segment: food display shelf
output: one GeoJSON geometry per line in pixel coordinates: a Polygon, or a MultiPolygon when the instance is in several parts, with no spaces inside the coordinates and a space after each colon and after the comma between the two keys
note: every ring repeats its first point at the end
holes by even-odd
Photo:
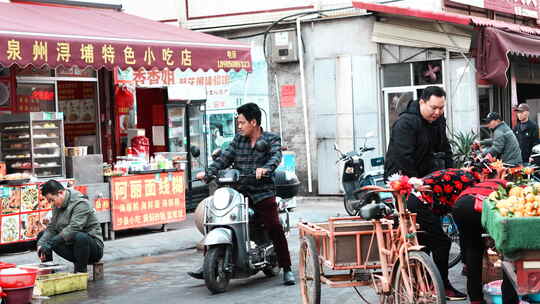
{"type": "Polygon", "coordinates": [[[4,115],[0,121],[0,126],[2,142],[1,149],[3,159],[8,163],[8,173],[14,173],[23,170],[29,171],[38,178],[60,177],[65,176],[65,162],[63,153],[64,147],[63,120],[63,114],[58,112],[32,112],[12,115],[4,115]],[[25,168],[9,166],[19,161],[25,168]],[[29,136],[24,138],[14,138],[19,134],[29,136]],[[51,166],[45,165],[52,162],[49,160],[54,160],[55,165],[51,166]],[[25,155],[25,157],[9,157],[19,155],[25,155]],[[24,128],[18,127],[24,124],[24,128]]]}
{"type": "Polygon", "coordinates": [[[15,142],[24,141],[28,141],[30,140],[29,136],[28,138],[22,138],[12,139],[8,139],[2,138],[2,141],[7,142],[15,142]]]}

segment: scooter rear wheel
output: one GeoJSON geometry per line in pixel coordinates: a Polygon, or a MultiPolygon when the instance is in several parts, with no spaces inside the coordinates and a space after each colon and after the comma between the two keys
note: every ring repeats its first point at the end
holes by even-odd
{"type": "Polygon", "coordinates": [[[215,246],[210,248],[205,256],[204,261],[204,275],[205,283],[207,287],[213,294],[225,292],[229,284],[231,277],[231,273],[226,270],[227,261],[225,261],[226,246],[215,246]]]}
{"type": "Polygon", "coordinates": [[[344,205],[345,209],[350,216],[355,216],[359,213],[360,208],[367,204],[374,202],[376,203],[380,202],[380,198],[377,192],[369,191],[360,191],[354,195],[359,199],[357,200],[349,200],[345,194],[344,199],[344,205]]]}

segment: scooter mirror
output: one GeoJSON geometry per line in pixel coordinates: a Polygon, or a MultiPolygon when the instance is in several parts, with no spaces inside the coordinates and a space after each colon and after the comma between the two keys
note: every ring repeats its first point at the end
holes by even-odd
{"type": "Polygon", "coordinates": [[[200,156],[200,149],[196,146],[191,146],[190,148],[190,152],[192,156],[196,158],[200,156]]]}
{"type": "Polygon", "coordinates": [[[222,151],[221,148],[218,148],[214,150],[211,155],[213,161],[214,159],[214,161],[221,155],[222,151]]]}
{"type": "Polygon", "coordinates": [[[270,146],[268,142],[262,139],[257,140],[257,141],[255,145],[255,149],[259,152],[266,152],[270,150],[270,146]]]}

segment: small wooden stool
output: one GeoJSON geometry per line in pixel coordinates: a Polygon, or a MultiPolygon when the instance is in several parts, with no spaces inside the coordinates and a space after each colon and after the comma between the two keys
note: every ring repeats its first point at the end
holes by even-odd
{"type": "Polygon", "coordinates": [[[101,261],[98,262],[93,264],[92,267],[92,279],[93,281],[102,280],[104,277],[104,263],[101,261]]]}

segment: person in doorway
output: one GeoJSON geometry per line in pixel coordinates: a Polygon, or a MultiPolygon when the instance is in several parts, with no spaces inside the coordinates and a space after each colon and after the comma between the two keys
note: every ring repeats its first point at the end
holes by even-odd
{"type": "Polygon", "coordinates": [[[530,156],[532,149],[538,142],[539,133],[537,124],[529,119],[529,106],[525,103],[520,103],[515,109],[517,116],[518,122],[514,129],[514,132],[519,143],[521,151],[522,161],[527,164],[531,162],[530,156]]]}
{"type": "Polygon", "coordinates": [[[444,116],[445,98],[446,94],[444,90],[436,85],[425,88],[420,99],[416,101],[410,101],[405,111],[402,112],[392,127],[389,144],[385,158],[384,174],[386,179],[392,174],[397,173],[411,177],[422,177],[436,170],[453,167],[452,154],[446,132],[446,121],[444,116]]]}
{"type": "MultiPolygon", "coordinates": [[[[286,237],[282,226],[280,222],[275,197],[273,180],[267,176],[273,173],[281,161],[281,140],[278,135],[263,130],[261,126],[261,111],[255,103],[249,103],[238,107],[237,112],[237,121],[238,133],[229,145],[209,167],[208,173],[215,176],[219,171],[231,166],[244,174],[255,174],[257,179],[262,180],[259,186],[242,186],[238,190],[248,197],[250,206],[254,209],[255,213],[262,221],[264,226],[267,230],[276,250],[279,265],[283,270],[283,281],[285,285],[295,285],[294,275],[291,269],[291,260],[286,237]],[[260,139],[264,140],[272,146],[268,152],[259,152],[255,150],[255,144],[260,139]]],[[[200,267],[197,271],[187,272],[192,277],[203,280],[203,271],[200,267]]],[[[197,179],[204,179],[205,171],[197,174],[197,179]]]]}
{"type": "Polygon", "coordinates": [[[422,178],[424,186],[430,186],[430,192],[414,193],[407,198],[406,205],[409,211],[417,214],[417,222],[422,232],[418,234],[418,240],[421,245],[425,246],[425,251],[432,254],[434,262],[441,275],[445,289],[446,297],[449,301],[465,300],[467,295],[455,289],[451,284],[448,277],[448,264],[451,247],[451,240],[442,228],[441,216],[451,211],[451,208],[455,202],[459,194],[479,181],[478,174],[465,169],[454,169],[450,168],[436,171],[422,178]]]}
{"type": "Polygon", "coordinates": [[[487,127],[493,131],[492,139],[485,140],[479,143],[490,147],[484,150],[482,154],[484,155],[490,154],[494,157],[500,159],[503,163],[511,165],[517,165],[522,164],[522,156],[519,143],[513,131],[506,123],[502,121],[501,116],[495,112],[490,112],[486,117],[485,122],[487,127]]]}
{"type": "Polygon", "coordinates": [[[55,180],[49,180],[41,186],[41,193],[52,205],[52,216],[47,226],[47,228],[37,241],[37,252],[38,256],[42,262],[51,261],[53,257],[52,253],[55,252],[63,258],[74,263],[74,272],[87,272],[87,265],[98,262],[103,256],[104,243],[103,243],[101,226],[96,216],[96,211],[91,205],[86,196],[73,189],[66,189],[62,184],[55,180]]]}

